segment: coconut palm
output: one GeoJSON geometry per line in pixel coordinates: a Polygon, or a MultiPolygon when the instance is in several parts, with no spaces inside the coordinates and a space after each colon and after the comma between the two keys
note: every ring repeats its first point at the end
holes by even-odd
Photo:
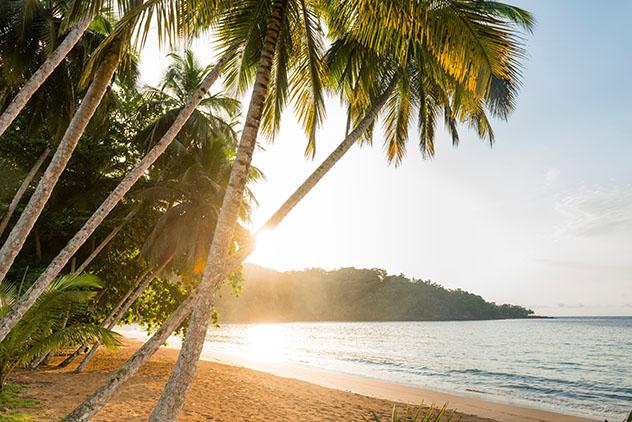
{"type": "MultiPolygon", "coordinates": [[[[50,4],[46,5],[37,2],[27,10],[26,2],[5,2],[0,7],[0,47],[0,84],[8,94],[21,85],[33,67],[45,61],[48,53],[55,48],[58,34],[62,25],[58,6],[50,4]]],[[[50,138],[58,142],[73,113],[76,103],[75,86],[78,78],[73,77],[81,71],[82,53],[69,55],[70,60],[63,60],[46,82],[42,81],[43,87],[29,103],[21,127],[22,132],[29,135],[42,131],[46,132],[41,138],[50,138]]],[[[0,225],[0,235],[4,232],[21,199],[50,152],[50,148],[44,147],[28,172],[8,207],[0,225]]],[[[16,100],[21,97],[18,93],[16,100]]]]}
{"type": "MultiPolygon", "coordinates": [[[[45,49],[46,58],[23,86],[0,116],[0,136],[4,133],[11,123],[18,115],[33,95],[66,57],[83,36],[98,13],[101,7],[105,6],[109,9],[118,8],[119,15],[124,16],[122,23],[108,40],[111,42],[138,25],[136,47],[140,48],[146,39],[150,28],[149,21],[156,19],[160,43],[173,42],[177,36],[189,37],[197,33],[201,24],[208,25],[222,4],[222,0],[191,0],[177,3],[165,0],[131,1],[92,0],[88,1],[61,1],[52,3],[37,1],[13,1],[0,3],[0,15],[5,19],[0,19],[0,34],[6,33],[8,29],[19,27],[33,29],[32,22],[24,22],[41,10],[50,7],[55,12],[55,18],[63,23],[59,36],[67,32],[61,43],[57,44],[59,34],[51,33],[48,42],[36,45],[28,54],[45,49]],[[195,13],[199,9],[204,12],[195,13]]],[[[5,64],[0,57],[0,67],[7,71],[15,71],[10,64],[5,64]]],[[[0,99],[6,95],[6,87],[0,84],[0,99]]],[[[45,25],[39,28],[45,32],[49,30],[45,25]]],[[[30,61],[27,63],[40,63],[30,61]]],[[[109,46],[109,42],[103,46],[109,46]]]]}
{"type": "Polygon", "coordinates": [[[37,298],[59,273],[71,258],[90,236],[135,183],[139,180],[171,143],[182,127],[206,95],[210,88],[219,76],[223,67],[230,58],[232,51],[228,52],[222,56],[213,69],[206,77],[194,95],[190,98],[186,105],[180,112],[169,129],[165,133],[156,144],[119,184],[87,221],[77,234],[73,237],[19,301],[15,308],[0,321],[0,339],[4,338],[21,317],[32,305],[37,298]]]}
{"type": "MultiPolygon", "coordinates": [[[[197,30],[200,19],[187,19],[198,6],[206,5],[208,10],[216,10],[219,2],[211,1],[190,1],[178,6],[158,0],[154,0],[144,3],[138,0],[131,0],[127,2],[118,2],[121,11],[129,12],[120,22],[115,31],[96,49],[87,65],[86,75],[94,76],[87,92],[65,133],[59,146],[40,182],[23,213],[0,250],[0,283],[3,279],[23,245],[29,233],[42,210],[79,139],[100,102],[117,67],[120,58],[134,35],[141,39],[141,46],[146,38],[149,25],[154,13],[158,13],[160,26],[159,34],[187,34],[197,30]],[[136,32],[137,23],[140,29],[136,32]]],[[[208,16],[204,16],[208,25],[208,16]]],[[[0,339],[4,335],[0,330],[0,339]]],[[[74,5],[81,2],[71,2],[74,5]]]]}
{"type": "MultiPolygon", "coordinates": [[[[367,9],[348,7],[348,2],[330,2],[330,25],[335,33],[345,29],[362,45],[369,47],[378,54],[389,54],[401,66],[409,66],[410,56],[422,56],[421,50],[437,61],[442,69],[469,92],[487,96],[492,76],[514,82],[516,58],[522,51],[507,26],[502,26],[501,17],[524,24],[526,13],[517,18],[513,9],[502,6],[497,10],[486,5],[478,9],[468,4],[451,4],[446,7],[418,7],[418,2],[411,2],[408,8],[375,1],[369,14],[367,9]],[[467,55],[472,36],[446,40],[438,48],[432,39],[420,39],[417,32],[408,33],[409,28],[417,26],[417,22],[412,21],[402,27],[402,20],[423,16],[422,23],[434,23],[441,28],[441,36],[455,32],[455,28],[463,32],[463,14],[470,13],[467,17],[467,31],[473,27],[487,31],[476,34],[486,42],[476,41],[488,49],[467,55]],[[468,63],[455,63],[455,58],[443,59],[446,49],[450,54],[463,52],[468,63]],[[371,25],[373,30],[369,37],[365,37],[365,26],[371,25]],[[383,25],[390,29],[387,36],[383,37],[383,25]],[[476,72],[476,78],[472,78],[471,72],[476,72]],[[423,41],[429,41],[427,48],[423,41]]],[[[174,370],[150,419],[154,421],[175,420],[183,404],[186,391],[192,379],[208,327],[213,297],[220,284],[211,285],[210,279],[221,271],[229,240],[228,236],[236,221],[237,196],[231,200],[225,199],[208,260],[208,266],[200,284],[203,294],[193,313],[185,341],[174,370]]],[[[295,73],[294,86],[306,85],[310,87],[311,101],[307,101],[296,94],[298,115],[304,121],[310,137],[307,152],[313,152],[315,129],[322,115],[319,98],[314,87],[320,87],[319,67],[315,66],[305,73],[295,73]]],[[[404,102],[407,98],[407,75],[391,78],[399,83],[400,96],[395,100],[390,100],[387,133],[391,145],[397,147],[407,136],[407,127],[410,107],[404,102]]],[[[305,2],[296,5],[290,4],[272,4],[279,9],[280,22],[289,21],[294,5],[307,31],[314,28],[312,24],[318,15],[305,2]]],[[[281,74],[281,81],[274,86],[274,105],[270,100],[266,105],[273,117],[272,131],[280,118],[280,111],[284,103],[283,90],[286,82],[281,74]]],[[[246,160],[243,170],[247,169],[253,150],[249,146],[247,138],[242,137],[240,148],[246,160]]],[[[243,176],[235,166],[233,172],[236,193],[243,187],[243,176]]],[[[318,44],[308,35],[307,50],[314,54],[309,57],[318,57],[318,44]]],[[[479,133],[490,133],[481,110],[478,120],[479,133]]],[[[278,49],[277,65],[284,57],[291,64],[292,56],[282,55],[284,43],[280,43],[278,49]]],[[[456,118],[446,110],[446,121],[452,127],[456,118]]],[[[280,40],[285,28],[281,25],[276,29],[280,40]]],[[[235,32],[233,19],[233,28],[227,32],[229,41],[235,32]]],[[[391,156],[400,156],[396,148],[392,148],[391,156]]],[[[419,111],[426,110],[424,99],[419,111]]],[[[282,72],[276,67],[277,79],[282,72]]],[[[251,106],[257,97],[253,94],[251,106]]]]}
{"type": "MultiPolygon", "coordinates": [[[[0,234],[2,234],[28,187],[50,153],[51,147],[55,147],[61,140],[68,124],[76,110],[81,92],[77,87],[89,55],[103,38],[99,30],[99,23],[103,23],[103,18],[97,17],[91,29],[42,84],[39,90],[33,94],[28,104],[22,111],[22,117],[15,130],[26,136],[46,139],[48,145],[38,148],[41,152],[17,191],[6,212],[0,225],[0,234]]],[[[26,2],[12,2],[8,12],[1,19],[0,27],[7,28],[0,36],[0,48],[3,64],[0,81],[10,90],[20,86],[23,80],[30,72],[31,67],[45,60],[47,51],[54,47],[57,34],[63,23],[59,15],[60,5],[51,3],[43,4],[37,3],[26,12],[26,2]]],[[[29,149],[28,153],[29,157],[33,155],[29,149]]]]}
{"type": "MultiPolygon", "coordinates": [[[[223,138],[214,137],[198,147],[193,147],[180,158],[187,168],[177,177],[159,182],[157,186],[148,188],[140,193],[146,201],[156,201],[166,208],[165,212],[157,221],[144,243],[140,256],[152,266],[157,266],[173,257],[165,269],[185,279],[198,279],[204,271],[209,245],[209,239],[212,239],[233,162],[234,152],[229,143],[227,147],[223,138]]],[[[248,222],[253,207],[256,203],[253,193],[246,187],[240,214],[240,221],[248,222]]],[[[238,225],[234,236],[235,248],[243,247],[250,237],[246,228],[238,225]]],[[[258,169],[251,167],[248,177],[248,184],[261,180],[262,176],[258,169]]]]}
{"type": "Polygon", "coordinates": [[[41,63],[19,90],[10,103],[0,116],[0,137],[26,105],[32,96],[63,61],[83,36],[103,1],[75,2],[71,6],[62,1],[54,4],[39,1],[33,2],[17,1],[19,2],[3,2],[0,6],[0,35],[0,42],[3,52],[0,64],[4,76],[11,75],[14,82],[20,82],[24,77],[22,73],[35,63],[41,63]],[[11,35],[17,33],[19,42],[31,41],[31,48],[22,51],[20,55],[6,54],[8,49],[16,51],[15,44],[11,43],[11,35]],[[34,60],[35,56],[45,56],[45,60],[34,60]],[[42,33],[46,34],[42,42],[42,38],[37,36],[42,33]],[[66,34],[70,22],[74,25],[66,34]],[[59,36],[63,34],[63,39],[57,44],[59,36]],[[43,20],[42,11],[47,16],[43,20]],[[68,5],[73,10],[66,10],[68,5]],[[28,27],[28,34],[23,32],[28,27]]]}
{"type": "MultiPolygon", "coordinates": [[[[141,257],[152,269],[140,276],[137,285],[120,306],[117,315],[110,318],[109,325],[113,326],[119,322],[125,312],[148,286],[157,273],[177,274],[180,280],[197,280],[202,273],[208,248],[208,239],[212,239],[217,216],[231,168],[236,136],[230,121],[238,110],[238,104],[235,100],[217,95],[207,94],[180,132],[170,151],[162,157],[163,165],[157,166],[160,172],[155,185],[144,189],[138,195],[144,202],[153,203],[167,210],[158,220],[143,245],[141,257]]],[[[180,111],[188,95],[195,91],[211,68],[200,66],[190,49],[186,50],[184,56],[169,54],[173,61],[167,70],[160,91],[148,87],[150,102],[156,102],[167,108],[164,114],[139,135],[143,144],[149,144],[172,122],[175,114],[180,111]]],[[[251,191],[247,188],[241,214],[242,221],[248,221],[252,206],[256,202],[251,191]]],[[[236,243],[249,238],[247,230],[241,227],[235,238],[236,243]]],[[[255,168],[251,168],[249,182],[255,182],[261,179],[261,173],[255,168]]],[[[85,367],[99,344],[96,344],[76,371],[80,371],[85,367]]]]}
{"type": "MultiPolygon", "coordinates": [[[[176,53],[168,54],[172,61],[166,70],[159,88],[145,87],[146,106],[160,111],[161,116],[137,135],[137,142],[145,152],[149,151],[166,133],[187,104],[190,98],[202,84],[204,80],[213,70],[213,66],[202,66],[191,50],[186,49],[182,56],[176,53]]],[[[178,133],[170,147],[169,151],[158,160],[151,170],[160,174],[156,178],[164,178],[167,173],[178,174],[188,166],[179,157],[190,153],[189,148],[198,148],[211,142],[212,138],[222,137],[228,146],[233,149],[236,142],[233,123],[239,112],[239,101],[220,94],[213,94],[207,92],[178,133]]]]}
{"type": "MultiPolygon", "coordinates": [[[[215,196],[220,193],[230,171],[229,158],[233,156],[236,134],[232,126],[232,120],[239,110],[239,104],[236,100],[219,95],[207,93],[177,136],[170,149],[153,168],[150,179],[154,179],[153,185],[134,195],[140,200],[129,213],[110,233],[76,271],[81,272],[89,263],[136,213],[142,203],[153,204],[167,209],[166,217],[161,218],[145,245],[142,258],[149,264],[149,269],[138,277],[137,281],[104,322],[104,326],[117,324],[127,310],[146,288],[158,272],[168,273],[178,268],[181,273],[190,250],[181,250],[183,244],[192,239],[198,239],[193,245],[202,245],[204,236],[211,236],[208,230],[209,224],[199,224],[199,230],[192,232],[188,229],[212,218],[206,216],[203,205],[209,203],[219,206],[222,197],[212,197],[204,182],[215,188],[215,196]],[[171,220],[184,223],[177,226],[163,224],[171,220]],[[162,236],[162,229],[169,230],[169,236],[162,236]],[[169,262],[170,266],[164,272],[161,268],[169,262]],[[174,243],[176,239],[182,239],[184,243],[174,243]]],[[[166,71],[160,88],[144,87],[145,96],[140,112],[146,109],[159,110],[159,116],[136,136],[136,142],[142,150],[149,150],[163,136],[187,102],[188,96],[192,95],[212,70],[211,66],[202,67],[189,49],[181,56],[175,53],[169,54],[173,62],[166,71]]],[[[81,353],[82,347],[62,363],[64,367],[81,353]]],[[[85,358],[78,370],[83,369],[89,359],[85,358]]]]}
{"type": "MultiPolygon", "coordinates": [[[[152,114],[159,113],[158,117],[137,135],[135,141],[141,152],[146,153],[162,138],[187,103],[189,97],[193,95],[204,79],[212,70],[211,66],[201,66],[191,50],[187,49],[182,57],[176,53],[168,54],[172,61],[165,73],[159,88],[147,86],[142,89],[143,100],[140,104],[140,114],[150,109],[152,114]]],[[[235,99],[208,93],[191,115],[177,135],[168,153],[164,154],[152,169],[153,175],[149,178],[163,179],[168,171],[181,171],[184,162],[179,158],[189,147],[202,144],[212,137],[221,135],[228,142],[234,143],[234,131],[232,127],[232,121],[239,108],[239,102],[235,99]]],[[[138,212],[142,203],[136,203],[128,213],[99,244],[77,269],[79,273],[85,270],[88,266],[107,245],[138,212]]]]}
{"type": "Polygon", "coordinates": [[[244,88],[254,72],[254,86],[239,145],[206,263],[206,267],[198,288],[205,292],[197,305],[187,332],[187,337],[174,370],[149,420],[170,421],[176,419],[183,404],[187,389],[192,379],[211,314],[211,301],[220,284],[211,284],[212,277],[221,272],[222,264],[229,251],[230,243],[238,219],[246,181],[264,111],[271,117],[270,129],[276,129],[289,94],[296,105],[297,113],[308,135],[313,150],[316,130],[324,115],[321,78],[323,70],[321,60],[323,37],[316,5],[307,1],[274,0],[243,2],[228,10],[220,25],[219,34],[225,45],[233,48],[239,42],[242,46],[232,79],[240,87],[244,88]]]}
{"type": "MultiPolygon", "coordinates": [[[[111,45],[109,49],[94,53],[91,59],[100,61],[88,88],[79,106],[73,116],[55,152],[40,181],[20,217],[9,234],[0,251],[0,281],[3,280],[48,200],[56,183],[67,164],[79,140],[102,100],[118,67],[124,45],[128,43],[127,38],[123,37],[111,45]]],[[[106,20],[101,20],[106,30],[111,30],[106,20]]],[[[130,38],[129,30],[126,37],[130,38]]]]}
{"type": "MultiPolygon", "coordinates": [[[[102,287],[96,276],[67,276],[56,279],[10,334],[0,344],[0,391],[8,375],[14,368],[26,366],[40,356],[74,346],[82,342],[98,340],[109,347],[117,346],[117,334],[93,324],[88,324],[79,322],[88,310],[88,305],[96,290],[102,287]]],[[[14,288],[5,286],[0,290],[0,315],[8,312],[15,303],[17,294],[14,288]]]]}
{"type": "MultiPolygon", "coordinates": [[[[213,239],[216,221],[231,167],[232,150],[225,145],[225,140],[215,137],[199,147],[194,147],[181,156],[181,161],[188,163],[188,168],[176,180],[163,180],[158,185],[143,190],[140,195],[148,202],[156,201],[168,207],[166,211],[157,221],[143,245],[141,257],[151,269],[142,274],[114,316],[107,321],[106,328],[112,328],[119,323],[127,309],[136,301],[156,276],[171,277],[176,274],[178,280],[190,288],[195,286],[203,272],[209,245],[208,239],[213,239]]],[[[241,221],[249,221],[251,210],[256,201],[251,191],[247,187],[240,215],[241,221]]],[[[236,248],[245,247],[252,239],[247,229],[238,226],[233,240],[236,248]]],[[[83,370],[99,346],[98,341],[74,372],[79,372],[83,370]]],[[[248,179],[249,183],[260,181],[262,174],[253,166],[248,179]]]]}
{"type": "MultiPolygon", "coordinates": [[[[206,302],[200,301],[205,309],[210,309],[208,297],[224,278],[227,271],[234,269],[252,250],[252,246],[240,250],[223,265],[219,259],[215,259],[216,266],[220,266],[221,271],[205,280],[209,269],[208,265],[200,287],[206,282],[203,288],[199,289],[180,306],[172,316],[137,353],[98,390],[68,416],[66,420],[86,420],[102,406],[121,384],[134,374],[176,327],[178,327],[194,306],[201,296],[207,295],[206,302]]],[[[462,79],[461,83],[467,82],[466,89],[476,92],[480,85],[487,86],[487,82],[483,83],[479,81],[471,82],[470,78],[463,74],[458,74],[457,70],[471,65],[467,54],[456,55],[462,59],[460,64],[453,55],[452,60],[456,63],[446,62],[452,66],[451,71],[455,73],[454,78],[458,77],[462,79]]],[[[177,401],[182,399],[185,387],[171,389],[171,394],[177,401]]],[[[188,366],[186,376],[190,378],[192,372],[190,359],[180,359],[179,362],[188,360],[188,364],[179,364],[178,370],[188,366]]],[[[199,322],[194,319],[189,327],[196,327],[200,324],[205,324],[208,319],[199,322]]],[[[379,105],[378,97],[385,101],[388,95],[376,95],[375,100],[379,105]]],[[[163,409],[154,412],[154,416],[158,419],[164,410],[164,404],[163,409]]],[[[368,129],[359,127],[358,131],[361,135],[368,129]]],[[[196,353],[195,346],[191,346],[188,353],[196,353]]],[[[199,353],[200,338],[197,336],[197,353],[199,353]]],[[[169,395],[166,391],[162,397],[161,403],[169,395]]],[[[176,372],[172,377],[177,379],[180,375],[176,372]]],[[[507,66],[514,66],[516,62],[509,62],[507,66]]],[[[210,256],[213,257],[214,248],[212,246],[210,256]]],[[[368,116],[371,122],[376,116],[368,116]]],[[[403,25],[403,29],[414,25],[403,25]]],[[[186,336],[191,340],[190,331],[186,336]]],[[[222,258],[221,251],[216,251],[222,258]]],[[[216,232],[214,244],[218,237],[216,232]]],[[[186,344],[182,353],[185,354],[186,344]]],[[[515,53],[510,48],[509,53],[515,53]]],[[[390,81],[387,86],[393,85],[390,81]]],[[[279,33],[278,28],[274,32],[279,33]]]]}

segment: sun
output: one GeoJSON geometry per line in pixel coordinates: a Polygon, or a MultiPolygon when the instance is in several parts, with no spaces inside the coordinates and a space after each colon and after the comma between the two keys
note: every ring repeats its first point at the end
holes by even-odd
{"type": "Polygon", "coordinates": [[[256,241],[256,249],[247,261],[273,267],[282,257],[282,250],[283,243],[281,238],[278,233],[272,230],[263,230],[257,234],[256,241]]]}

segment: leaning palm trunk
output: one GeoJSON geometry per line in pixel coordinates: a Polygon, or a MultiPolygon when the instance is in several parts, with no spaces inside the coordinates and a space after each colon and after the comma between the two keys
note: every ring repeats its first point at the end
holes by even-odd
{"type": "MultiPolygon", "coordinates": [[[[134,355],[97,390],[64,419],[64,422],[77,421],[87,421],[103,407],[108,401],[151,357],[168,338],[185,320],[202,294],[202,290],[198,287],[192,295],[187,298],[161,327],[134,355]]],[[[274,229],[282,220],[316,184],[340,159],[360,137],[377,117],[379,112],[397,84],[400,78],[396,77],[371,110],[345,138],[342,142],[327,158],[261,227],[257,233],[265,229],[274,229]]],[[[235,255],[228,258],[220,273],[211,279],[211,284],[221,283],[229,273],[237,269],[241,264],[255,249],[254,241],[241,248],[235,255]]]]}
{"type": "Polygon", "coordinates": [[[159,156],[165,151],[219,76],[222,69],[229,59],[230,55],[225,55],[207,76],[196,93],[192,97],[187,104],[180,112],[172,125],[161,139],[120,183],[99,207],[56,257],[30,288],[18,301],[15,305],[0,321],[0,342],[4,339],[8,333],[60,272],[70,259],[85,242],[129,190],[138,179],[142,177],[159,156]]]}
{"type": "Polygon", "coordinates": [[[82,273],[88,266],[109,243],[117,234],[121,231],[125,224],[131,220],[138,211],[139,207],[134,207],[123,219],[100,243],[74,272],[78,273],[82,273]]]}
{"type": "Polygon", "coordinates": [[[0,237],[2,236],[14,212],[27,189],[30,184],[51,151],[47,147],[32,167],[26,176],[8,207],[7,211],[0,224],[0,237]]]}
{"type": "MultiPolygon", "coordinates": [[[[95,392],[64,418],[62,422],[78,422],[87,421],[98,412],[121,387],[127,381],[136,373],[167,340],[172,333],[182,324],[192,311],[194,306],[199,300],[204,290],[197,288],[193,294],[183,301],[170,317],[139,350],[100,387],[95,392]]],[[[249,245],[229,260],[222,271],[211,280],[212,283],[221,283],[227,274],[237,269],[241,263],[254,249],[254,245],[249,245]]]]}
{"type": "Polygon", "coordinates": [[[13,99],[9,105],[0,116],[0,137],[3,134],[27,103],[32,96],[46,80],[68,54],[81,38],[89,26],[92,19],[92,15],[81,20],[77,24],[66,36],[63,41],[31,77],[28,82],[24,85],[13,99]]]}
{"type": "Polygon", "coordinates": [[[400,78],[400,75],[395,75],[382,95],[376,100],[371,109],[367,114],[336,148],[312,173],[294,192],[265,223],[257,233],[264,229],[270,230],[275,228],[287,215],[316,185],[335,165],[350,149],[377,118],[382,108],[394,90],[400,78]]]}
{"type": "MultiPolygon", "coordinates": [[[[139,287],[131,287],[127,292],[121,299],[112,309],[108,315],[101,324],[101,327],[108,327],[112,321],[118,313],[121,308],[125,306],[128,301],[130,297],[139,287]]],[[[80,347],[63,361],[57,365],[57,368],[63,368],[67,366],[75,360],[87,347],[86,343],[82,343],[80,347]]],[[[144,280],[151,270],[145,270],[136,280],[144,280]]]]}
{"type": "MultiPolygon", "coordinates": [[[[125,313],[134,303],[155,277],[155,273],[151,272],[146,276],[145,276],[140,285],[134,290],[132,295],[130,295],[124,304],[119,308],[117,313],[111,321],[107,324],[106,328],[111,329],[115,327],[121,320],[125,313]]],[[[99,341],[96,341],[91,348],[80,365],[73,372],[78,373],[82,372],[90,361],[101,344],[99,341]]]]}
{"type": "Polygon", "coordinates": [[[4,279],[15,258],[21,249],[50,196],[55,185],[66,166],[77,144],[106,91],[117,68],[119,57],[119,50],[114,48],[106,56],[95,75],[77,111],[74,115],[53,157],[23,212],[0,250],[0,282],[4,279]]]}
{"type": "Polygon", "coordinates": [[[185,340],[175,367],[159,401],[150,416],[149,421],[167,422],[176,420],[182,407],[187,390],[192,380],[205,338],[215,291],[223,280],[213,282],[216,275],[221,273],[221,267],[228,252],[238,218],[244,190],[261,120],[263,107],[267,92],[278,36],[288,0],[275,0],[272,6],[271,12],[262,46],[261,56],[254,82],[254,87],[240,142],[233,165],[206,263],[206,267],[198,288],[203,294],[195,307],[185,340]]]}
{"type": "MultiPolygon", "coordinates": [[[[106,328],[111,330],[119,323],[127,311],[147,288],[155,278],[157,274],[159,274],[171,260],[173,258],[168,258],[157,270],[148,270],[141,275],[140,282],[132,294],[128,296],[124,303],[118,308],[118,312],[106,323],[106,328]]],[[[80,373],[87,365],[94,355],[101,343],[97,340],[79,366],[75,369],[74,373],[80,373]]]]}

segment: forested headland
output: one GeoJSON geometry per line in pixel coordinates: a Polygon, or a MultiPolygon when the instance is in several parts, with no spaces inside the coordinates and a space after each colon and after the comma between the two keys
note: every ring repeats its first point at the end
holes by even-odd
{"type": "Polygon", "coordinates": [[[487,301],[480,296],[458,289],[447,289],[434,282],[408,278],[402,275],[388,275],[385,270],[347,268],[331,271],[312,269],[301,271],[280,272],[254,265],[245,265],[244,270],[245,280],[237,297],[226,288],[217,304],[221,322],[355,321],[415,321],[438,320],[471,320],[525,318],[533,314],[532,310],[520,306],[505,304],[500,305],[487,301]]]}

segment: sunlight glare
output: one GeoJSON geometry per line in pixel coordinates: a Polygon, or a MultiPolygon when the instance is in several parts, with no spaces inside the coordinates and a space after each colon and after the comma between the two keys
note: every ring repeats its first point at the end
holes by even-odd
{"type": "Polygon", "coordinates": [[[281,362],[283,359],[283,350],[287,350],[287,340],[283,329],[279,325],[271,324],[257,324],[249,328],[246,334],[244,348],[245,346],[246,357],[256,360],[270,362],[281,362]]]}
{"type": "Polygon", "coordinates": [[[251,256],[248,261],[253,261],[265,265],[274,266],[273,263],[277,262],[282,250],[281,245],[281,240],[278,235],[278,233],[273,230],[263,230],[257,235],[256,242],[257,245],[256,249],[251,256]]]}

